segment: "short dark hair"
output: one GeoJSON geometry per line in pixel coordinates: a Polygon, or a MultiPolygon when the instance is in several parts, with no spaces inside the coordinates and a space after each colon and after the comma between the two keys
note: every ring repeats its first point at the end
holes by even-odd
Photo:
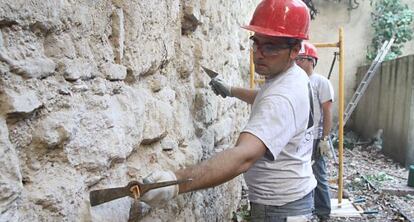
{"type": "Polygon", "coordinates": [[[289,38],[285,38],[287,44],[292,48],[298,44],[301,44],[302,42],[302,40],[301,39],[289,38]]]}

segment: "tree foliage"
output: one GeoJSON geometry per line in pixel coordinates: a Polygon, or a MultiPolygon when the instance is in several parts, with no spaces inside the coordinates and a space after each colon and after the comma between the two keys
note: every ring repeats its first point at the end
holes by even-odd
{"type": "Polygon", "coordinates": [[[401,50],[405,43],[412,39],[413,27],[412,25],[414,13],[406,4],[402,4],[400,0],[371,0],[371,5],[374,5],[374,11],[371,15],[372,21],[371,25],[374,30],[374,36],[371,43],[367,51],[367,59],[371,61],[375,58],[384,41],[389,40],[393,36],[395,36],[395,40],[385,59],[386,60],[394,59],[402,54],[401,50]]]}

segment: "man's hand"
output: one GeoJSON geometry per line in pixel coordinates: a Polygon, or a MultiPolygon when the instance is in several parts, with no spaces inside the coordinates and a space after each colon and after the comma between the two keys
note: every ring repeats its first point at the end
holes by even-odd
{"type": "MultiPolygon", "coordinates": [[[[140,200],[144,202],[152,207],[154,207],[164,202],[166,202],[172,199],[178,195],[179,190],[179,186],[176,184],[177,185],[173,185],[165,187],[154,189],[149,191],[142,196],[140,200]]],[[[152,183],[177,180],[176,175],[171,171],[154,171],[142,181],[145,183],[152,183]]]]}
{"type": "Polygon", "coordinates": [[[231,90],[231,86],[228,85],[223,82],[224,81],[218,78],[212,78],[209,84],[212,88],[213,92],[217,95],[219,95],[223,97],[224,98],[228,97],[232,97],[231,90]]]}
{"type": "Polygon", "coordinates": [[[332,156],[330,148],[329,139],[327,138],[323,138],[325,139],[321,139],[318,146],[319,151],[321,155],[321,156],[325,156],[329,158],[332,158],[332,156]]]}

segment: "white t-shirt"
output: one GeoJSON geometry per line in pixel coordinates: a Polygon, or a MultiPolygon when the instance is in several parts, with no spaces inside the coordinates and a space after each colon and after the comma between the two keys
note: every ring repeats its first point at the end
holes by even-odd
{"type": "Polygon", "coordinates": [[[329,80],[325,77],[316,73],[313,73],[313,74],[309,76],[313,91],[314,111],[315,122],[314,135],[314,139],[321,139],[323,134],[323,113],[322,104],[331,100],[333,103],[334,101],[334,93],[333,88],[329,80]]]}
{"type": "Polygon", "coordinates": [[[267,149],[266,154],[257,161],[244,175],[247,184],[249,188],[249,200],[255,203],[267,205],[280,206],[299,199],[303,197],[314,189],[316,185],[316,181],[312,172],[311,161],[311,157],[313,142],[313,138],[312,134],[313,128],[308,126],[309,112],[310,107],[308,83],[309,79],[305,72],[295,64],[285,72],[270,80],[265,83],[258,93],[253,104],[250,118],[243,132],[248,132],[259,138],[266,145],[267,149]]]}

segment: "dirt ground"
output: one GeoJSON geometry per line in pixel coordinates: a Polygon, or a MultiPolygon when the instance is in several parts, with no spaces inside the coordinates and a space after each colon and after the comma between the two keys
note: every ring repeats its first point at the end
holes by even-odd
{"type": "MultiPolygon", "coordinates": [[[[378,146],[366,144],[360,145],[356,142],[354,143],[346,143],[344,151],[344,160],[343,183],[344,193],[343,198],[353,200],[364,198],[364,202],[354,204],[364,211],[378,212],[371,214],[362,214],[361,217],[331,217],[328,221],[334,222],[341,221],[397,221],[401,222],[405,221],[414,222],[414,188],[407,187],[408,170],[396,162],[382,154],[381,150],[378,146]]],[[[331,198],[336,198],[338,185],[334,182],[338,175],[338,165],[331,159],[328,164],[328,169],[330,176],[331,198]]],[[[240,210],[234,213],[233,221],[249,221],[248,216],[247,198],[246,191],[244,191],[245,200],[242,200],[240,210]]],[[[317,221],[315,218],[311,221],[317,221]]]]}
{"type": "MultiPolygon", "coordinates": [[[[378,211],[378,213],[369,215],[363,215],[359,218],[332,218],[328,221],[414,221],[414,189],[407,186],[408,170],[403,167],[398,163],[387,157],[382,154],[380,149],[374,146],[351,146],[344,149],[344,182],[345,196],[348,195],[350,199],[365,198],[365,202],[357,204],[366,211],[378,211]]],[[[338,168],[334,162],[330,161],[329,166],[331,178],[336,178],[338,173],[338,168]]],[[[331,188],[333,196],[337,195],[336,189],[338,185],[334,184],[331,188]]]]}

